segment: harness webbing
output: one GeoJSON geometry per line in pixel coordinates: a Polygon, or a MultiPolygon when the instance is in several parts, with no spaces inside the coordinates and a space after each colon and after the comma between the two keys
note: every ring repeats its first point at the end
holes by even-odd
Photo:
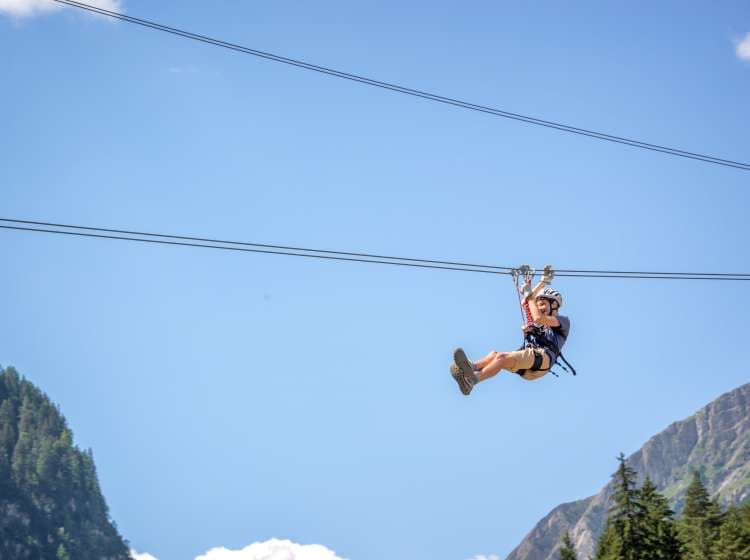
{"type": "Polygon", "coordinates": [[[575,369],[566,359],[560,351],[559,357],[567,366],[567,368],[564,365],[560,364],[560,365],[564,370],[569,372],[570,373],[576,377],[577,373],[575,369]],[[571,369],[569,371],[568,368],[569,368],[571,369]]]}
{"type": "MultiPolygon", "coordinates": [[[[560,365],[561,368],[575,376],[577,373],[575,369],[567,360],[563,355],[560,349],[555,343],[540,336],[540,329],[537,327],[525,334],[522,349],[530,347],[538,349],[551,351],[557,358],[550,364],[549,368],[545,369],[541,368],[541,360],[536,355],[534,365],[529,369],[537,371],[548,371],[559,377],[552,369],[555,365],[560,365]],[[565,365],[557,363],[561,358],[565,365]]],[[[520,375],[529,370],[519,370],[520,375]]]]}

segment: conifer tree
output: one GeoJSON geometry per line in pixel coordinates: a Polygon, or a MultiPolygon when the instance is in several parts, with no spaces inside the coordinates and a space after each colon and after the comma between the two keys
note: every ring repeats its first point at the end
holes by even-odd
{"type": "Polygon", "coordinates": [[[577,556],[575,550],[571,541],[570,536],[568,530],[564,534],[560,551],[560,560],[577,560],[577,556]]]}
{"type": "Polygon", "coordinates": [[[644,538],[644,524],[645,512],[636,485],[637,473],[628,464],[622,452],[618,458],[620,464],[614,476],[614,491],[612,497],[613,504],[609,511],[612,524],[621,544],[620,557],[624,560],[638,560],[643,556],[644,538]]]}
{"type": "Polygon", "coordinates": [[[622,452],[618,458],[620,464],[616,472],[613,476],[613,493],[610,499],[612,503],[604,530],[597,544],[595,560],[641,560],[645,558],[644,553],[646,538],[644,526],[645,522],[645,510],[636,484],[637,474],[628,464],[622,452]]]}
{"type": "Polygon", "coordinates": [[[604,530],[597,543],[594,560],[622,560],[622,542],[610,518],[608,518],[605,524],[604,530]]]}
{"type": "Polygon", "coordinates": [[[738,508],[738,514],[741,523],[743,527],[750,531],[750,500],[746,500],[745,502],[741,504],[738,508]]]}
{"type": "Polygon", "coordinates": [[[640,491],[640,500],[644,510],[643,535],[644,539],[642,553],[644,558],[651,560],[681,560],[681,546],[678,538],[674,513],[669,507],[667,499],[659,493],[650,478],[646,479],[640,491]]]}
{"type": "Polygon", "coordinates": [[[744,523],[743,517],[739,509],[732,507],[727,511],[719,531],[719,536],[715,544],[714,549],[713,560],[746,560],[750,559],[750,524],[744,523]]]}
{"type": "Polygon", "coordinates": [[[718,538],[721,519],[721,512],[717,502],[711,500],[698,472],[694,471],[692,480],[687,490],[685,498],[685,505],[678,526],[680,536],[685,546],[684,553],[684,560],[711,560],[713,546],[718,538]]]}
{"type": "Polygon", "coordinates": [[[0,405],[0,448],[5,451],[6,455],[9,457],[15,447],[17,436],[15,432],[15,427],[17,422],[14,404],[12,400],[6,399],[0,405]]]}

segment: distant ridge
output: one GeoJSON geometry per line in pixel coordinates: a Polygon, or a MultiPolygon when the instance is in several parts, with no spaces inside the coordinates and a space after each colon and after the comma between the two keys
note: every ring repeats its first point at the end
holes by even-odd
{"type": "MultiPolygon", "coordinates": [[[[721,396],[687,419],[674,423],[644,444],[642,448],[627,459],[638,474],[641,483],[647,475],[669,500],[672,508],[679,513],[682,508],[685,491],[689,482],[690,468],[700,470],[707,490],[724,504],[737,504],[750,496],[750,383],[721,396]]],[[[608,483],[597,495],[558,506],[542,519],[510,554],[506,560],[557,560],[557,553],[564,530],[569,532],[579,558],[586,559],[594,554],[595,542],[604,527],[612,489],[608,483]]]]}

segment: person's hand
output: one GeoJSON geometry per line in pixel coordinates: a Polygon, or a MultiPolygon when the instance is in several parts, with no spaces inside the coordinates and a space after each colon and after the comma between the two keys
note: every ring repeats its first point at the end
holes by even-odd
{"type": "Polygon", "coordinates": [[[521,296],[523,300],[525,300],[529,298],[532,292],[531,284],[531,280],[529,278],[524,284],[521,289],[521,296]]]}
{"type": "Polygon", "coordinates": [[[527,334],[533,330],[533,325],[528,324],[524,324],[521,328],[524,334],[527,334]]]}
{"type": "Polygon", "coordinates": [[[546,265],[543,272],[542,282],[546,284],[550,284],[552,281],[554,277],[554,272],[552,269],[551,265],[546,265]]]}

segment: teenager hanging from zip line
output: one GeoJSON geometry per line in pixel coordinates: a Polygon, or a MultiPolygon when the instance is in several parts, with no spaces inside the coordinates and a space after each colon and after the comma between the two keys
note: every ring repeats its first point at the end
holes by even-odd
{"type": "Polygon", "coordinates": [[[476,384],[493,377],[503,369],[516,374],[529,381],[539,379],[549,372],[560,357],[567,363],[561,352],[570,332],[570,321],[568,317],[558,314],[563,302],[561,294],[556,290],[548,286],[555,274],[548,265],[541,280],[532,290],[531,285],[534,271],[526,266],[513,273],[522,308],[525,312],[526,322],[522,328],[524,335],[524,343],[521,349],[509,352],[492,351],[484,357],[474,362],[469,361],[461,348],[457,348],[454,354],[454,362],[449,368],[463,395],[469,395],[476,384]],[[526,278],[523,287],[519,288],[518,277],[521,273],[526,278]]]}

